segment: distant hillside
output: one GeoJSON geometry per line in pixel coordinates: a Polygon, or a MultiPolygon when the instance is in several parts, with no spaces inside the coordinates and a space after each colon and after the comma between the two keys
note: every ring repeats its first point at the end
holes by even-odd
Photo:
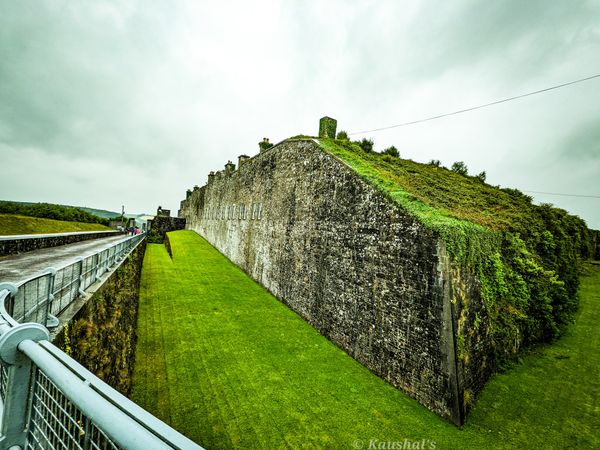
{"type": "Polygon", "coordinates": [[[110,219],[121,216],[121,212],[107,211],[109,210],[98,209],[86,207],[81,207],[71,206],[69,207],[74,207],[90,213],[99,217],[104,218],[110,219]]]}
{"type": "MultiPolygon", "coordinates": [[[[84,206],[65,205],[59,204],[51,204],[53,205],[66,208],[73,208],[85,211],[101,218],[110,219],[122,216],[120,212],[112,211],[84,206]]],[[[23,205],[35,205],[41,203],[29,202],[20,202],[14,201],[0,200],[0,204],[3,203],[9,203],[23,205]]],[[[126,213],[124,217],[132,218],[136,218],[148,215],[147,213],[126,213]]]]}
{"type": "Polygon", "coordinates": [[[75,232],[82,231],[97,231],[112,230],[109,227],[95,223],[84,223],[69,221],[63,221],[41,218],[7,214],[0,214],[0,235],[40,234],[49,233],[75,232]]]}
{"type": "MultiPolygon", "coordinates": [[[[112,219],[121,217],[121,213],[119,212],[105,210],[86,207],[75,207],[95,215],[102,218],[112,219]]],[[[127,218],[135,218],[137,219],[148,214],[144,213],[126,213],[123,215],[127,218]]],[[[69,207],[74,207],[73,205],[69,207]]]]}
{"type": "Polygon", "coordinates": [[[84,209],[68,206],[45,203],[32,203],[5,201],[0,201],[0,213],[42,218],[74,222],[91,223],[98,223],[104,225],[109,225],[109,219],[92,214],[84,209]]]}

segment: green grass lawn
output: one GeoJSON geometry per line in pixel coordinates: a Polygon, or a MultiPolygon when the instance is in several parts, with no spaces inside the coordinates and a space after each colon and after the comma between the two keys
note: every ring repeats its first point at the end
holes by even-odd
{"type": "Polygon", "coordinates": [[[163,245],[148,245],[143,269],[138,324],[138,342],[132,399],[208,449],[251,448],[315,448],[352,449],[362,443],[363,448],[398,443],[422,441],[436,449],[535,448],[600,448],[599,360],[600,326],[600,266],[589,266],[589,275],[582,279],[581,309],[569,333],[556,344],[536,350],[523,358],[523,362],[507,373],[496,376],[486,388],[463,429],[449,424],[370,372],[339,349],[225,258],[193,231],[169,233],[174,259],[170,258],[163,245]]]}
{"type": "Polygon", "coordinates": [[[0,235],[38,234],[53,233],[88,231],[101,231],[112,230],[109,227],[99,224],[62,221],[57,220],[8,214],[0,214],[0,235]]]}

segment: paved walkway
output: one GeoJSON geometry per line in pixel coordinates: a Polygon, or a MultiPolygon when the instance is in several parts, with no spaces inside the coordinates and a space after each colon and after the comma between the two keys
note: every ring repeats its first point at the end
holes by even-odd
{"type": "Polygon", "coordinates": [[[0,282],[9,282],[16,283],[40,273],[49,267],[60,268],[73,262],[79,257],[84,257],[124,240],[130,236],[124,235],[119,235],[106,238],[90,240],[75,243],[56,247],[42,249],[15,255],[0,257],[0,282]]]}
{"type": "Polygon", "coordinates": [[[116,232],[114,230],[98,230],[94,231],[85,231],[69,232],[59,233],[37,234],[32,234],[10,235],[0,235],[0,241],[4,240],[33,239],[62,236],[78,235],[93,234],[100,234],[105,233],[107,234],[116,232]]]}

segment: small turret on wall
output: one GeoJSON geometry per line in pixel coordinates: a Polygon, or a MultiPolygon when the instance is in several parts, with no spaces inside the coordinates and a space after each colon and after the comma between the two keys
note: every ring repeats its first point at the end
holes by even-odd
{"type": "Polygon", "coordinates": [[[166,209],[164,209],[160,206],[158,206],[156,216],[169,217],[170,217],[170,210],[166,209]]]}
{"type": "Polygon", "coordinates": [[[320,119],[319,128],[319,138],[335,138],[336,136],[337,120],[326,116],[320,119]]]}
{"type": "Polygon", "coordinates": [[[232,174],[235,170],[235,165],[233,162],[229,161],[227,162],[229,163],[225,164],[225,175],[228,176],[232,174]]]}
{"type": "Polygon", "coordinates": [[[244,163],[250,159],[250,157],[244,154],[238,157],[238,169],[241,168],[241,167],[244,163]]]}
{"type": "Polygon", "coordinates": [[[259,142],[259,146],[260,152],[262,152],[274,146],[273,145],[273,144],[269,142],[269,139],[265,137],[264,139],[263,137],[263,141],[259,142]]]}
{"type": "Polygon", "coordinates": [[[149,242],[154,243],[162,243],[167,232],[178,230],[185,229],[186,222],[186,218],[176,218],[170,216],[170,210],[166,210],[159,206],[157,210],[157,214],[154,219],[148,221],[149,235],[149,242]]]}

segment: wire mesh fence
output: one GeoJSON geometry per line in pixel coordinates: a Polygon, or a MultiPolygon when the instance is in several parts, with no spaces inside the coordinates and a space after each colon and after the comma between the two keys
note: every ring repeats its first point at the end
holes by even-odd
{"type": "Polygon", "coordinates": [[[105,433],[96,426],[90,418],[83,414],[81,410],[73,404],[42,370],[35,368],[35,375],[32,392],[33,396],[28,431],[27,448],[33,450],[62,449],[85,450],[93,449],[97,450],[120,449],[105,433]]]}
{"type": "Polygon", "coordinates": [[[51,278],[50,274],[45,274],[29,280],[21,285],[17,293],[11,297],[11,303],[7,310],[16,321],[21,322],[28,322],[45,323],[47,316],[51,290],[51,278]]]}
{"type": "Polygon", "coordinates": [[[81,287],[81,276],[82,264],[76,263],[58,270],[55,275],[54,282],[52,309],[51,314],[58,315],[80,295],[79,290],[81,287]]]}
{"type": "Polygon", "coordinates": [[[7,370],[5,366],[5,365],[0,363],[0,399],[4,400],[6,397],[6,390],[8,378],[7,374],[7,370]]]}

